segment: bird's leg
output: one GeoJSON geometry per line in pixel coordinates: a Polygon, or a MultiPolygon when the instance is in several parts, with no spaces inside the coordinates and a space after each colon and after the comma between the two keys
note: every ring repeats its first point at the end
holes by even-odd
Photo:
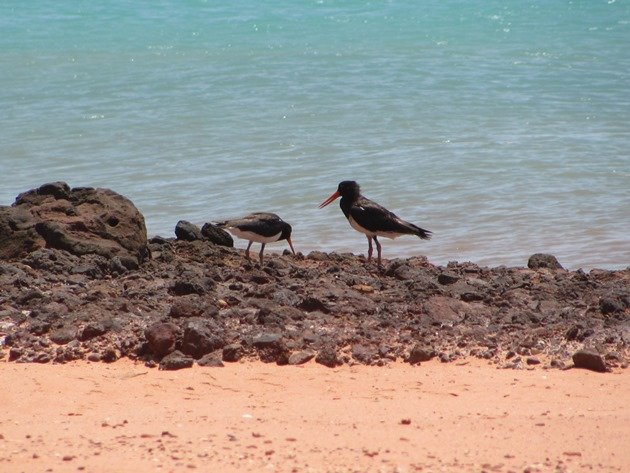
{"type": "Polygon", "coordinates": [[[373,252],[371,237],[366,235],[366,236],[368,240],[369,247],[368,248],[368,255],[367,262],[369,263],[371,260],[373,252]]]}
{"type": "Polygon", "coordinates": [[[263,252],[265,247],[265,243],[261,243],[261,249],[259,255],[261,266],[263,263],[263,252]]]}
{"type": "Polygon", "coordinates": [[[381,266],[381,245],[376,236],[373,237],[373,238],[377,248],[377,252],[378,266],[381,266]]]}
{"type": "Polygon", "coordinates": [[[249,251],[251,246],[253,242],[251,241],[250,240],[245,253],[246,255],[246,257],[249,261],[250,257],[249,251]]]}

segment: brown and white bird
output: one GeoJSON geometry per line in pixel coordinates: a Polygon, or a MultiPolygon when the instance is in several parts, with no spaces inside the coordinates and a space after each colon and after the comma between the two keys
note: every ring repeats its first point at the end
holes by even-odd
{"type": "Polygon", "coordinates": [[[341,196],[340,208],[354,229],[366,235],[368,242],[368,262],[371,261],[373,251],[372,240],[376,243],[378,258],[378,265],[381,266],[381,245],[377,238],[379,236],[393,239],[403,235],[415,235],[422,239],[429,239],[432,233],[400,218],[389,210],[361,195],[359,183],[353,181],[342,181],[335,192],[319,206],[320,210],[341,196]]]}
{"type": "Polygon", "coordinates": [[[232,219],[214,223],[219,227],[226,229],[235,236],[249,241],[246,251],[246,257],[250,259],[249,251],[253,242],[261,243],[261,249],[259,255],[260,263],[263,264],[263,254],[266,244],[282,240],[287,240],[293,254],[295,254],[291,239],[292,227],[277,215],[273,213],[260,212],[256,212],[237,219],[232,219]]]}

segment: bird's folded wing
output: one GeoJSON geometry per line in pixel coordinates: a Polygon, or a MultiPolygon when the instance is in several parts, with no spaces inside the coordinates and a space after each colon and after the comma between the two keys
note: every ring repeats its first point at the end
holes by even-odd
{"type": "Polygon", "coordinates": [[[396,216],[395,214],[381,206],[371,201],[364,203],[358,203],[350,208],[350,216],[362,227],[372,232],[414,233],[416,233],[412,225],[396,216]]]}

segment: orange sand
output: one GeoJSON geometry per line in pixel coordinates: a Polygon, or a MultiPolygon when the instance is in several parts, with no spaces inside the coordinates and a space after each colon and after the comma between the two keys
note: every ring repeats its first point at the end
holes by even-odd
{"type": "Polygon", "coordinates": [[[605,375],[581,370],[559,371],[502,371],[474,360],[465,365],[425,363],[417,367],[399,364],[381,368],[359,366],[330,369],[311,363],[301,367],[281,367],[250,362],[228,365],[224,368],[196,368],[166,373],[124,360],[111,364],[26,365],[0,362],[0,472],[94,472],[195,471],[342,472],[485,471],[489,472],[558,471],[630,471],[630,378],[628,370],[605,375]]]}

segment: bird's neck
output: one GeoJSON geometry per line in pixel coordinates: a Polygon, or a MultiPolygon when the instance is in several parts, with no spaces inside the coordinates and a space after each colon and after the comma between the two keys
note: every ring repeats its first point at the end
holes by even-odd
{"type": "Polygon", "coordinates": [[[340,207],[346,218],[349,218],[350,212],[351,207],[358,201],[361,196],[359,192],[351,194],[343,195],[340,201],[340,207]]]}

